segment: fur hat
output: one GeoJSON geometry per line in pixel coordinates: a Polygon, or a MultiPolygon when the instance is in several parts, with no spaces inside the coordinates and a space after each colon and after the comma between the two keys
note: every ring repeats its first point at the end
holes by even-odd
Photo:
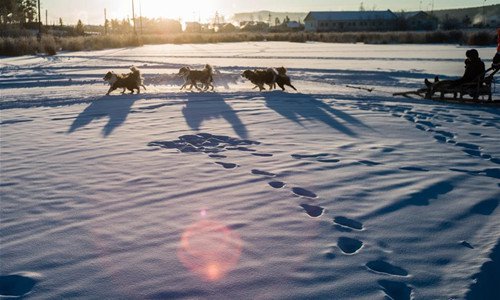
{"type": "Polygon", "coordinates": [[[466,52],[466,57],[470,58],[471,59],[475,59],[479,58],[479,54],[477,50],[475,49],[471,49],[467,51],[466,52]]]}

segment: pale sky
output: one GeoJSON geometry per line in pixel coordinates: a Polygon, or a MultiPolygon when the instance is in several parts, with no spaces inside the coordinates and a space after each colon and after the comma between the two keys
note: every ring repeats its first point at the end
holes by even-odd
{"type": "MultiPolygon", "coordinates": [[[[434,2],[434,10],[453,8],[471,7],[496,4],[500,4],[500,0],[374,0],[355,1],[350,0],[135,0],[136,16],[142,8],[142,15],[146,17],[161,17],[177,19],[184,21],[200,20],[205,21],[214,16],[216,11],[228,18],[238,12],[248,12],[262,10],[268,10],[280,12],[305,12],[317,10],[358,10],[362,1],[367,10],[375,9],[380,10],[390,9],[394,11],[430,10],[434,2]]],[[[104,22],[104,9],[107,9],[108,19],[122,19],[128,16],[132,17],[131,6],[132,0],[41,0],[42,12],[42,20],[45,21],[45,9],[48,9],[48,19],[50,24],[57,23],[60,16],[65,24],[75,24],[79,18],[85,24],[99,24],[104,22]]]]}

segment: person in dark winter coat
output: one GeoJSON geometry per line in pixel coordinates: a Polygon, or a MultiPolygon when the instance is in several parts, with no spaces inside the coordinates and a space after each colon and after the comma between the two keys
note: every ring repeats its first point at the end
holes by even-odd
{"type": "MultiPolygon", "coordinates": [[[[446,80],[446,83],[450,86],[458,86],[476,80],[479,76],[484,75],[485,71],[485,65],[483,61],[479,57],[479,52],[475,49],[471,49],[466,52],[465,69],[464,75],[460,79],[454,80],[446,80]]],[[[427,79],[425,79],[426,86],[430,86],[433,84],[427,79]]],[[[439,77],[436,77],[435,82],[439,81],[439,77]]]]}
{"type": "Polygon", "coordinates": [[[471,82],[477,79],[477,77],[483,75],[485,71],[485,65],[479,57],[478,51],[475,49],[471,49],[466,52],[465,69],[464,75],[460,79],[452,81],[456,85],[460,85],[466,83],[471,82]]]}

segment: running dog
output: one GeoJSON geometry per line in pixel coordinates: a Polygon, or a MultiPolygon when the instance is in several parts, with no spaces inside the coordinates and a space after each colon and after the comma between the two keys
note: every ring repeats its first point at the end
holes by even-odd
{"type": "Polygon", "coordinates": [[[278,67],[280,68],[276,68],[277,74],[278,74],[276,78],[276,83],[284,92],[285,88],[285,85],[289,86],[295,90],[296,92],[297,90],[291,83],[290,77],[285,73],[287,73],[287,69],[284,67],[278,67]]]}
{"type": "Polygon", "coordinates": [[[240,75],[247,79],[255,85],[254,89],[258,87],[260,91],[265,90],[264,84],[268,85],[270,90],[275,86],[277,77],[278,77],[278,73],[273,69],[270,68],[265,70],[246,70],[240,75]]]}
{"type": "Polygon", "coordinates": [[[214,90],[213,81],[213,68],[208,64],[201,70],[193,70],[188,67],[183,67],[179,69],[178,75],[183,77],[185,81],[180,90],[185,89],[189,83],[190,85],[189,89],[192,90],[193,86],[197,88],[200,92],[201,90],[197,83],[200,82],[205,89],[202,90],[207,91],[210,87],[212,92],[214,90]]]}
{"type": "Polygon", "coordinates": [[[143,78],[140,72],[136,67],[133,66],[130,68],[131,72],[127,74],[117,74],[112,71],[108,72],[104,77],[103,80],[109,83],[110,87],[106,95],[108,95],[113,91],[119,88],[122,88],[122,94],[125,93],[125,90],[128,89],[132,95],[136,89],[138,95],[140,92],[140,86],[146,90],[146,88],[143,83],[143,78]]]}

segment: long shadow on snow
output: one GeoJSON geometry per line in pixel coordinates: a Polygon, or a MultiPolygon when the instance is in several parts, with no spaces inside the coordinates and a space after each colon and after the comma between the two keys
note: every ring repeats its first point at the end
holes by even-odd
{"type": "Polygon", "coordinates": [[[498,284],[500,281],[500,238],[496,244],[489,256],[490,260],[489,260],[482,265],[479,273],[475,274],[473,278],[475,282],[471,285],[469,290],[466,295],[466,299],[500,299],[500,287],[498,284]]]}
{"type": "Polygon", "coordinates": [[[392,213],[401,209],[405,208],[409,206],[427,206],[431,204],[430,200],[438,199],[440,196],[445,195],[451,192],[455,187],[458,184],[459,180],[463,180],[465,178],[462,176],[455,176],[455,177],[442,180],[438,181],[426,186],[422,189],[411,194],[406,197],[395,202],[384,206],[364,216],[364,218],[369,218],[387,214],[392,213]]]}
{"type": "Polygon", "coordinates": [[[350,128],[343,124],[344,123],[363,128],[368,130],[368,126],[358,119],[340,110],[335,109],[319,99],[307,94],[286,94],[282,92],[268,92],[263,94],[266,102],[266,106],[272,109],[284,117],[301,125],[302,125],[301,119],[321,121],[332,128],[337,130],[346,135],[353,137],[359,136],[358,134],[350,128]],[[343,120],[342,124],[338,119],[343,120]]]}
{"type": "Polygon", "coordinates": [[[184,116],[187,124],[189,125],[191,129],[198,131],[204,121],[220,118],[225,119],[232,127],[235,132],[239,137],[244,139],[247,138],[248,134],[246,127],[231,106],[226,103],[223,96],[218,93],[189,93],[186,105],[182,110],[184,116]]]}
{"type": "Polygon", "coordinates": [[[108,123],[103,127],[102,132],[103,136],[106,137],[112,133],[114,129],[122,125],[125,121],[135,101],[142,99],[141,95],[125,95],[119,97],[116,99],[110,99],[110,97],[105,96],[94,101],[78,115],[68,130],[68,133],[72,133],[77,130],[91,123],[92,121],[106,117],[109,117],[108,123]]]}

